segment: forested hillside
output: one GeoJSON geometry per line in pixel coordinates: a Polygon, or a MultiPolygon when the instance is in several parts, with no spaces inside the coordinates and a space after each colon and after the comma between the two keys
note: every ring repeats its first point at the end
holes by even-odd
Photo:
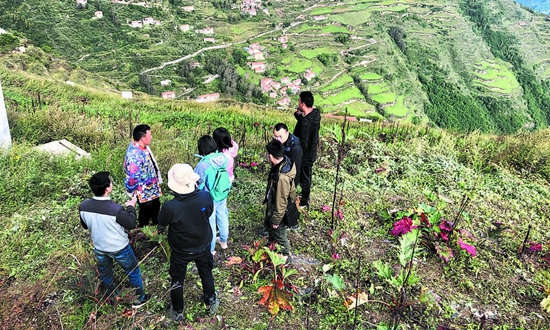
{"type": "Polygon", "coordinates": [[[178,99],[194,99],[200,95],[220,92],[222,98],[254,102],[272,107],[288,107],[294,105],[298,91],[309,89],[316,95],[316,104],[326,113],[342,114],[346,108],[352,116],[374,120],[394,120],[417,124],[429,122],[440,127],[467,132],[479,130],[483,132],[510,133],[547,127],[550,120],[549,53],[550,28],[545,15],[536,13],[511,0],[483,2],[470,0],[452,1],[369,0],[335,2],[329,1],[256,1],[251,3],[238,0],[192,1],[179,0],[121,1],[89,0],[83,5],[74,0],[28,1],[4,0],[0,14],[0,27],[7,32],[0,35],[1,58],[8,68],[17,68],[57,79],[104,89],[141,91],[160,97],[163,91],[178,99]]]}

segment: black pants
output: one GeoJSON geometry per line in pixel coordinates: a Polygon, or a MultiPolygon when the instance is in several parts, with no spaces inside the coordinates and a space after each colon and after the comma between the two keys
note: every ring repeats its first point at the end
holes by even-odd
{"type": "Polygon", "coordinates": [[[309,203],[312,178],[312,165],[314,164],[302,164],[301,169],[300,178],[301,194],[300,205],[308,205],[309,203]]]}
{"type": "Polygon", "coordinates": [[[160,208],[160,198],[155,199],[144,203],[138,203],[139,208],[138,223],[138,227],[143,227],[149,225],[150,220],[154,226],[158,224],[158,216],[160,208]]]}
{"type": "Polygon", "coordinates": [[[188,262],[194,261],[196,265],[201,280],[203,291],[203,300],[206,305],[210,305],[214,303],[216,298],[215,294],[214,279],[212,274],[212,270],[214,265],[214,260],[209,248],[207,248],[204,253],[200,253],[199,255],[182,257],[178,256],[172,256],[170,262],[170,267],[169,272],[171,276],[171,300],[173,310],[179,313],[183,311],[184,306],[183,295],[183,286],[186,275],[188,262]]]}

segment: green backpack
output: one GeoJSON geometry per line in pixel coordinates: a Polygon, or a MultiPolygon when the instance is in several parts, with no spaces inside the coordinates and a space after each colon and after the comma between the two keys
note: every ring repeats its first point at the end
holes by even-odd
{"type": "Polygon", "coordinates": [[[213,163],[211,159],[216,156],[220,155],[220,153],[216,152],[203,157],[201,161],[205,161],[210,164],[205,171],[204,178],[203,182],[198,186],[201,191],[206,185],[206,189],[210,192],[211,196],[214,201],[221,201],[227,198],[228,195],[231,188],[231,183],[229,174],[226,169],[227,165],[227,159],[225,155],[224,156],[225,161],[223,165],[217,165],[213,163]]]}

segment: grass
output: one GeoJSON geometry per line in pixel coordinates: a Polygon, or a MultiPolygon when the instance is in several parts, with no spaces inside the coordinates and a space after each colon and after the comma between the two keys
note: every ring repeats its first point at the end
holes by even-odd
{"type": "Polygon", "coordinates": [[[321,89],[322,92],[324,92],[339,88],[350,83],[353,83],[353,78],[350,76],[346,74],[341,74],[337,79],[332,82],[327,86],[321,89]]]}
{"type": "Polygon", "coordinates": [[[403,102],[404,100],[404,96],[399,96],[395,105],[388,106],[384,108],[385,112],[389,115],[392,115],[398,117],[405,117],[407,114],[409,110],[408,108],[404,106],[403,102]]]}
{"type": "Polygon", "coordinates": [[[312,59],[322,54],[334,54],[338,53],[338,49],[337,49],[330,47],[319,47],[321,48],[309,49],[305,49],[300,51],[300,55],[301,55],[308,59],[312,59]]]}
{"type": "MultiPolygon", "coordinates": [[[[412,306],[397,318],[412,329],[432,328],[442,324],[456,328],[475,328],[479,324],[464,312],[499,305],[499,319],[488,319],[489,325],[544,329],[550,316],[539,311],[547,271],[537,254],[516,255],[527,229],[526,218],[533,227],[530,240],[541,242],[546,250],[549,225],[543,211],[550,207],[550,170],[544,167],[550,156],[550,131],[502,137],[473,134],[458,134],[422,127],[375,124],[351,124],[346,133],[345,155],[340,173],[343,187],[337,189],[343,218],[334,224],[342,239],[334,242],[330,239],[331,215],[321,208],[332,203],[341,121],[325,118],[322,122],[319,157],[315,164],[311,207],[301,215],[302,231],[289,233],[294,256],[291,268],[301,272],[287,279],[301,290],[312,290],[311,295],[293,295],[294,313],[282,312],[272,318],[259,304],[258,287],[269,283],[270,277],[260,276],[255,282],[241,266],[225,264],[230,256],[246,257],[243,246],[252,244],[262,216],[266,169],[264,146],[274,123],[281,121],[293,125],[292,113],[261,109],[249,104],[199,104],[176,101],[167,103],[150,97],[127,102],[114,95],[60,85],[36,76],[34,81],[7,71],[1,72],[5,89],[14,147],[0,157],[0,238],[5,242],[0,259],[0,316],[15,328],[179,328],[165,315],[169,300],[168,263],[164,254],[136,230],[134,248],[141,260],[146,289],[154,296],[144,308],[133,312],[127,307],[132,298],[124,296],[116,308],[99,305],[98,282],[88,233],[79,227],[77,206],[90,195],[85,182],[93,171],[111,170],[115,185],[113,200],[120,202],[127,200],[122,188],[123,175],[120,166],[134,122],[149,122],[155,135],[152,147],[163,173],[175,162],[195,163],[196,139],[220,125],[226,126],[241,147],[238,162],[255,160],[260,163],[258,171],[236,166],[237,180],[228,200],[230,215],[230,248],[216,254],[214,275],[222,300],[217,318],[205,314],[198,298],[201,292],[196,271],[190,269],[185,285],[186,326],[202,329],[229,327],[239,329],[305,329],[304,320],[315,329],[365,327],[388,324],[393,314],[375,300],[391,302],[392,288],[377,276],[372,264],[377,259],[399,268],[395,253],[399,243],[388,235],[393,223],[386,210],[407,211],[421,203],[434,205],[434,195],[446,217],[451,219],[457,215],[459,201],[466,195],[471,199],[460,226],[479,238],[475,243],[479,253],[474,259],[459,251],[451,264],[445,264],[427,250],[417,256],[413,265],[422,282],[407,289],[412,306]],[[65,137],[92,153],[92,159],[79,161],[38,154],[30,147],[38,141],[55,140],[65,137]],[[370,301],[348,312],[342,303],[358,289],[369,293],[370,301]],[[31,101],[40,87],[45,105],[37,109],[31,101]],[[326,275],[340,278],[344,288],[335,290],[326,275]],[[493,239],[495,221],[503,222],[505,230],[493,239]],[[75,100],[86,97],[84,106],[75,100]],[[517,269],[522,269],[522,278],[517,278],[517,269]],[[341,256],[337,260],[330,257],[336,252],[341,256]]],[[[354,115],[377,116],[362,102],[342,103],[358,95],[352,90],[328,98],[354,115]]],[[[117,267],[115,278],[125,286],[124,276],[117,267]]],[[[161,201],[172,198],[167,193],[161,201]]]]}
{"type": "Polygon", "coordinates": [[[312,62],[311,61],[307,59],[300,58],[294,57],[289,66],[278,66],[279,70],[284,71],[286,71],[299,74],[306,71],[306,69],[310,68],[312,66],[312,62]]]}
{"type": "Polygon", "coordinates": [[[351,12],[346,13],[337,15],[334,15],[330,16],[330,19],[335,22],[339,22],[346,25],[350,25],[354,27],[365,23],[369,21],[370,19],[370,12],[366,10],[365,11],[351,12]]]}

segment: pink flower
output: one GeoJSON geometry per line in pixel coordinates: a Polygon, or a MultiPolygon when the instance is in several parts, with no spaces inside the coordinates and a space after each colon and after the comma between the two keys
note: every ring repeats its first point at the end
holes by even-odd
{"type": "Polygon", "coordinates": [[[532,252],[538,252],[542,251],[542,245],[540,243],[532,242],[531,242],[529,246],[529,250],[532,252]]]}
{"type": "Polygon", "coordinates": [[[464,243],[462,239],[460,238],[458,238],[458,241],[461,249],[465,250],[467,252],[473,257],[475,257],[476,253],[476,250],[474,246],[464,243]]]}
{"type": "Polygon", "coordinates": [[[329,212],[331,209],[331,207],[327,205],[323,205],[321,209],[323,213],[324,212],[329,212]]]}
{"type": "Polygon", "coordinates": [[[340,255],[336,252],[334,252],[331,257],[332,257],[333,260],[338,260],[340,259],[340,255]]]}
{"type": "Polygon", "coordinates": [[[251,162],[250,165],[251,167],[255,167],[259,165],[257,162],[251,162]]]}
{"type": "Polygon", "coordinates": [[[245,162],[241,162],[239,165],[242,167],[247,167],[247,163],[245,162]]]}
{"type": "Polygon", "coordinates": [[[417,228],[417,226],[413,226],[412,221],[412,219],[408,217],[404,217],[400,220],[396,221],[393,225],[394,228],[391,231],[391,235],[395,237],[399,236],[401,235],[412,231],[412,229],[417,228]]]}
{"type": "Polygon", "coordinates": [[[335,210],[334,216],[339,219],[343,219],[344,217],[343,211],[341,210],[337,210],[336,212],[335,210]]]}
{"type": "Polygon", "coordinates": [[[444,241],[448,241],[449,239],[449,235],[451,232],[454,225],[454,223],[443,219],[439,225],[440,231],[439,235],[442,240],[444,241]]]}

